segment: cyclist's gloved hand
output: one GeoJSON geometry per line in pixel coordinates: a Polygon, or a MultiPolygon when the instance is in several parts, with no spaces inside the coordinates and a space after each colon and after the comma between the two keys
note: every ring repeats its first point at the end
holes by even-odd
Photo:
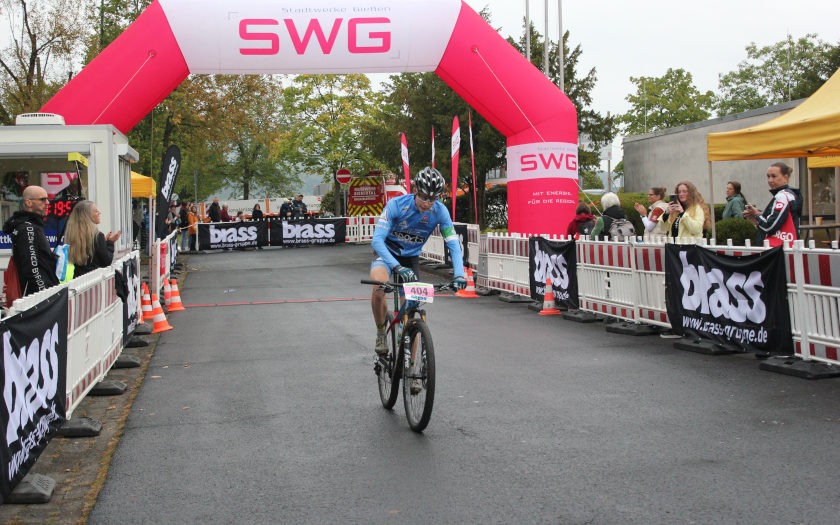
{"type": "Polygon", "coordinates": [[[467,280],[463,277],[456,277],[452,282],[452,287],[456,290],[462,290],[466,288],[467,284],[467,280]]]}
{"type": "Polygon", "coordinates": [[[404,267],[404,266],[399,265],[394,268],[394,271],[397,275],[398,281],[403,283],[408,282],[412,282],[417,280],[417,276],[411,268],[404,267]]]}

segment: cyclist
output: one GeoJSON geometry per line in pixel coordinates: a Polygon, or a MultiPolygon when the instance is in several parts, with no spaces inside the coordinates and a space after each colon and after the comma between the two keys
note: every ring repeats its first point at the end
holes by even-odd
{"type": "MultiPolygon", "coordinates": [[[[416,280],[419,272],[419,255],[427,239],[438,225],[450,252],[454,274],[453,288],[461,289],[466,287],[461,247],[448,211],[438,199],[444,190],[445,180],[437,169],[426,167],[416,175],[414,183],[415,192],[389,200],[376,225],[372,242],[376,257],[371,265],[370,276],[373,281],[389,281],[391,272],[396,272],[399,282],[411,282],[416,280]]],[[[387,355],[388,349],[385,334],[386,325],[387,301],[384,292],[378,287],[373,287],[371,306],[377,329],[375,352],[380,355],[387,355]]]]}

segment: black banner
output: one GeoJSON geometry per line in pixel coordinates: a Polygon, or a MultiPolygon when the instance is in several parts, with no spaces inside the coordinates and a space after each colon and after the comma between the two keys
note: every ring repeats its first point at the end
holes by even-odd
{"type": "Polygon", "coordinates": [[[157,238],[164,238],[169,232],[165,220],[169,212],[169,201],[172,195],[174,189],[175,183],[181,163],[181,157],[179,148],[174,145],[170,145],[163,157],[158,187],[158,193],[156,202],[157,210],[157,216],[155,221],[156,227],[157,238]]]}
{"type": "Polygon", "coordinates": [[[140,303],[140,299],[137,295],[140,278],[136,259],[129,259],[123,263],[122,274],[124,278],[126,289],[126,293],[123,299],[123,344],[127,343],[137,326],[139,321],[139,317],[138,312],[140,303]]]}
{"type": "Polygon", "coordinates": [[[719,255],[710,250],[693,245],[679,245],[667,244],[665,248],[666,308],[674,332],[735,345],[745,350],[788,354],[792,352],[792,341],[787,296],[784,254],[782,248],[774,248],[757,255],[737,256],[719,255]]]}
{"type": "MultiPolygon", "coordinates": [[[[454,224],[454,229],[459,241],[461,247],[464,264],[469,260],[468,241],[468,226],[465,224],[454,224]]],[[[451,268],[452,264],[450,252],[448,245],[444,242],[444,264],[451,268]]]]}
{"type": "Polygon", "coordinates": [[[565,306],[570,309],[577,309],[579,304],[576,262],[576,247],[574,241],[553,241],[539,237],[530,237],[529,242],[529,275],[531,298],[540,302],[544,301],[546,277],[550,278],[552,286],[555,304],[565,306]]]}
{"type": "Polygon", "coordinates": [[[4,439],[0,439],[0,469],[0,498],[5,501],[10,493],[32,466],[58,428],[66,420],[66,377],[68,317],[68,290],[65,288],[36,306],[0,321],[3,349],[2,387],[3,399],[0,418],[4,439]]]}
{"type": "Polygon", "coordinates": [[[231,249],[264,246],[268,244],[268,227],[265,221],[244,221],[240,222],[218,223],[198,223],[198,250],[217,249],[231,249]]]}
{"type": "Polygon", "coordinates": [[[316,219],[286,220],[274,219],[270,220],[270,246],[332,245],[346,242],[346,221],[343,217],[333,219],[316,219]]]}

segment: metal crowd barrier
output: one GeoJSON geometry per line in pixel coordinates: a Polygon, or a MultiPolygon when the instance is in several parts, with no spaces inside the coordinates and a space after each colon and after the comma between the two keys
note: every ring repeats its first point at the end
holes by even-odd
{"type": "MultiPolygon", "coordinates": [[[[114,272],[122,267],[127,260],[134,259],[139,271],[139,251],[133,251],[113,263],[110,267],[98,269],[64,284],[15,300],[9,313],[13,315],[33,307],[64,289],[68,287],[68,333],[66,395],[67,419],[71,417],[73,411],[93,386],[102,379],[119,356],[123,347],[123,311],[114,286],[114,272]]],[[[139,285],[135,292],[139,297],[139,285]]]]}
{"type": "Polygon", "coordinates": [[[792,249],[786,250],[788,266],[788,294],[791,311],[791,325],[796,354],[805,360],[814,360],[830,364],[840,364],[840,301],[840,251],[835,240],[832,249],[814,249],[812,240],[810,248],[804,248],[802,241],[796,243],[792,249]]]}
{"type": "Polygon", "coordinates": [[[179,250],[179,245],[177,241],[177,231],[174,231],[166,237],[162,239],[156,239],[153,244],[152,254],[149,260],[149,268],[148,273],[150,292],[159,296],[164,285],[164,280],[171,278],[171,272],[174,260],[179,250]]]}
{"type": "Polygon", "coordinates": [[[346,242],[351,243],[372,243],[373,233],[378,216],[352,216],[346,218],[346,242]]]}
{"type": "MultiPolygon", "coordinates": [[[[659,236],[621,242],[584,240],[576,241],[580,310],[634,322],[670,328],[665,302],[665,243],[674,241],[659,236]]],[[[804,360],[815,360],[840,366],[840,251],[835,241],[830,249],[816,249],[812,240],[807,248],[798,240],[792,248],[785,249],[788,279],[787,289],[793,340],[796,354],[804,360]]],[[[530,297],[530,282],[528,274],[529,249],[528,238],[515,234],[490,234],[481,234],[479,244],[477,286],[499,291],[530,297]]],[[[740,246],[711,244],[700,238],[698,243],[720,254],[737,256],[762,252],[768,246],[740,246]]]]}

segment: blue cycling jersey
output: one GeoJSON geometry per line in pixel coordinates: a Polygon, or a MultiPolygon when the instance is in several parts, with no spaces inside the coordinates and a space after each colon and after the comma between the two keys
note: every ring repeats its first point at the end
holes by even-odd
{"type": "Polygon", "coordinates": [[[414,194],[408,194],[389,200],[377,222],[372,241],[373,249],[387,264],[390,270],[399,264],[394,256],[409,257],[418,256],[428,238],[438,225],[450,252],[455,277],[463,276],[463,258],[460,244],[448,211],[440,201],[436,201],[428,211],[422,211],[416,206],[414,194]]]}

